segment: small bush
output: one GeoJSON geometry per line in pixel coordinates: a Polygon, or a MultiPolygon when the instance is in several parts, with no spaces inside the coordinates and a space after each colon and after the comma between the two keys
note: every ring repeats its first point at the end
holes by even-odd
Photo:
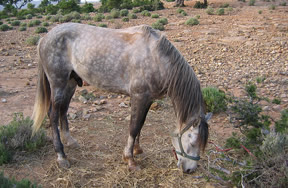
{"type": "Polygon", "coordinates": [[[110,12],[110,14],[112,17],[113,18],[119,18],[120,16],[120,11],[116,9],[112,9],[110,12]]]}
{"type": "Polygon", "coordinates": [[[51,17],[53,16],[49,15],[45,17],[45,21],[46,19],[47,21],[51,19],[51,17]]]}
{"type": "Polygon", "coordinates": [[[32,127],[33,121],[29,118],[24,118],[22,113],[19,113],[14,115],[14,120],[9,123],[8,125],[4,126],[0,126],[0,138],[2,138],[0,141],[0,166],[1,164],[10,162],[15,151],[16,150],[34,151],[39,148],[43,146],[45,144],[46,140],[45,132],[41,129],[33,138],[32,135],[32,127]]]}
{"type": "Polygon", "coordinates": [[[272,100],[273,105],[274,104],[281,104],[281,99],[275,98],[272,100]]]}
{"type": "Polygon", "coordinates": [[[281,113],[281,119],[275,123],[275,131],[278,133],[288,134],[288,109],[284,110],[281,113]]]}
{"type": "Polygon", "coordinates": [[[31,36],[26,39],[26,44],[31,46],[36,45],[37,45],[38,42],[40,38],[40,36],[31,36]]]}
{"type": "Polygon", "coordinates": [[[191,25],[189,26],[195,25],[199,25],[199,21],[195,18],[192,18],[188,19],[185,23],[185,25],[191,25]]]}
{"type": "Polygon", "coordinates": [[[183,16],[187,16],[188,14],[184,11],[180,14],[183,16]]]}
{"type": "Polygon", "coordinates": [[[251,6],[254,6],[255,4],[255,0],[249,0],[249,4],[247,5],[251,6]]]}
{"type": "Polygon", "coordinates": [[[203,88],[202,91],[203,96],[206,106],[208,112],[212,112],[215,113],[225,111],[227,108],[227,98],[224,92],[216,88],[212,87],[205,87],[207,88],[203,88]]]}
{"type": "Polygon", "coordinates": [[[22,26],[20,26],[19,29],[19,31],[26,31],[28,29],[26,27],[22,26]]]}
{"type": "Polygon", "coordinates": [[[185,12],[183,9],[179,8],[175,11],[179,14],[182,14],[180,13],[185,12]]]}
{"type": "Polygon", "coordinates": [[[154,18],[159,18],[159,15],[157,14],[152,14],[151,17],[154,18]]]}
{"type": "Polygon", "coordinates": [[[201,9],[207,8],[207,6],[208,6],[206,2],[205,3],[199,2],[201,1],[196,1],[196,4],[195,2],[194,8],[201,9]]]}
{"type": "Polygon", "coordinates": [[[259,10],[258,13],[261,14],[262,14],[262,10],[259,10]]]}
{"type": "Polygon", "coordinates": [[[84,20],[91,20],[92,19],[90,15],[90,14],[87,13],[83,15],[81,19],[84,20]]]}
{"type": "Polygon", "coordinates": [[[278,6],[286,6],[286,2],[282,2],[278,4],[280,5],[278,6]]]}
{"type": "Polygon", "coordinates": [[[42,24],[41,23],[41,21],[39,20],[34,20],[32,21],[35,26],[42,24]]]}
{"type": "Polygon", "coordinates": [[[50,20],[53,22],[59,22],[59,21],[63,16],[59,14],[58,14],[54,16],[52,16],[50,20]]]}
{"type": "Polygon", "coordinates": [[[72,19],[71,22],[76,23],[81,23],[81,20],[76,19],[72,19]]]}
{"type": "Polygon", "coordinates": [[[29,22],[28,22],[27,26],[30,27],[34,27],[34,23],[31,21],[29,22]]]}
{"type": "Polygon", "coordinates": [[[103,15],[101,14],[96,14],[93,19],[93,20],[97,22],[101,22],[103,18],[103,15]]]}
{"type": "Polygon", "coordinates": [[[49,31],[44,27],[37,27],[35,31],[35,33],[46,33],[49,31]]]}
{"type": "Polygon", "coordinates": [[[135,8],[131,11],[134,13],[139,13],[141,11],[139,10],[141,9],[135,8]]]}
{"type": "Polygon", "coordinates": [[[152,24],[152,28],[162,31],[165,29],[164,25],[160,22],[156,21],[158,22],[156,22],[152,24]]]}
{"type": "Polygon", "coordinates": [[[151,13],[147,10],[145,10],[141,12],[141,15],[144,16],[150,17],[151,15],[151,13]]]}
{"type": "Polygon", "coordinates": [[[16,21],[12,21],[11,24],[13,26],[19,26],[21,22],[18,20],[14,20],[16,21]]]}
{"type": "Polygon", "coordinates": [[[162,23],[164,25],[168,24],[168,19],[166,18],[159,18],[161,19],[157,20],[158,23],[162,23]]]}
{"type": "Polygon", "coordinates": [[[36,18],[40,19],[44,17],[42,15],[38,15],[37,14],[36,18]]]}
{"type": "Polygon", "coordinates": [[[42,25],[44,27],[48,27],[49,25],[49,23],[47,22],[43,22],[42,25]]]}
{"type": "Polygon", "coordinates": [[[225,13],[225,9],[224,8],[220,8],[216,10],[216,14],[219,15],[224,15],[225,13]]]}
{"type": "Polygon", "coordinates": [[[122,9],[121,11],[120,9],[120,16],[123,17],[128,15],[129,13],[130,12],[126,9],[122,9]]]}
{"type": "Polygon", "coordinates": [[[105,16],[106,21],[107,20],[111,20],[113,17],[110,15],[106,15],[108,16],[105,16]]]}
{"type": "Polygon", "coordinates": [[[88,13],[96,11],[95,10],[92,3],[87,3],[85,0],[85,4],[81,7],[81,12],[84,13],[88,13]]]}
{"type": "Polygon", "coordinates": [[[0,24],[0,31],[7,31],[11,28],[6,24],[2,24],[1,26],[0,24]]]}
{"type": "Polygon", "coordinates": [[[34,17],[30,14],[28,14],[27,16],[26,14],[26,19],[32,19],[34,17]]]}
{"type": "Polygon", "coordinates": [[[276,6],[272,4],[273,5],[271,5],[267,8],[270,10],[275,10],[276,8],[276,6]]]}
{"type": "Polygon", "coordinates": [[[36,188],[40,187],[39,188],[42,186],[39,186],[35,183],[33,184],[30,180],[26,179],[22,179],[21,181],[16,181],[14,178],[10,179],[5,177],[3,173],[4,172],[0,172],[0,182],[1,188],[15,188],[13,187],[18,188],[36,188]]]}
{"type": "Polygon", "coordinates": [[[196,15],[195,17],[196,19],[200,19],[200,15],[196,15]]]}
{"type": "Polygon", "coordinates": [[[132,13],[133,14],[129,13],[131,14],[128,14],[129,19],[137,19],[137,15],[132,13]]]}
{"type": "Polygon", "coordinates": [[[4,24],[2,23],[4,22],[0,21],[0,25],[4,24]]]}
{"type": "Polygon", "coordinates": [[[28,24],[24,22],[19,25],[22,27],[26,27],[27,25],[28,24]]]}
{"type": "Polygon", "coordinates": [[[220,8],[228,8],[229,7],[229,3],[225,3],[221,5],[220,4],[220,8]]]}
{"type": "Polygon", "coordinates": [[[97,26],[102,27],[103,27],[107,28],[107,24],[101,23],[97,26]]]}
{"type": "Polygon", "coordinates": [[[123,20],[121,21],[125,22],[129,22],[129,18],[127,17],[125,17],[121,19],[123,20]]]}
{"type": "Polygon", "coordinates": [[[207,14],[210,15],[214,15],[214,9],[212,7],[208,7],[206,11],[207,14]]]}

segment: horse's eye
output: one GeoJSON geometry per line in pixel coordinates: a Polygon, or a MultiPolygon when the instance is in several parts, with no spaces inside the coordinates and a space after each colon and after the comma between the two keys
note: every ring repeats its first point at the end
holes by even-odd
{"type": "Polygon", "coordinates": [[[191,138],[191,134],[189,132],[188,137],[191,138]]]}

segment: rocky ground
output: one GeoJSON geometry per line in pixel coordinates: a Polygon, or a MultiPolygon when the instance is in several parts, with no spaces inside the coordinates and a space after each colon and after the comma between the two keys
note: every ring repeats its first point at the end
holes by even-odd
{"type": "MultiPolygon", "coordinates": [[[[100,91],[90,85],[78,89],[72,100],[69,111],[70,126],[72,134],[78,140],[81,147],[77,149],[66,148],[66,152],[72,164],[71,168],[67,170],[59,169],[55,161],[56,157],[51,143],[35,154],[19,153],[12,164],[1,166],[5,173],[18,179],[25,178],[31,179],[46,187],[91,187],[95,186],[124,187],[132,186],[139,187],[157,186],[168,187],[214,187],[230,186],[229,183],[213,179],[209,182],[204,178],[207,172],[208,151],[215,149],[213,145],[209,145],[199,165],[199,170],[192,175],[182,174],[176,167],[176,162],[171,151],[172,147],[169,134],[175,127],[174,112],[169,100],[165,98],[156,102],[150,111],[143,129],[142,144],[145,153],[137,158],[143,170],[135,173],[129,172],[121,159],[123,148],[126,142],[129,116],[129,97],[100,91]],[[92,94],[96,97],[94,103],[79,96],[84,93],[92,94]]],[[[195,1],[186,1],[184,9],[189,16],[183,16],[177,13],[172,3],[165,3],[166,9],[154,12],[169,19],[163,33],[180,51],[193,68],[201,82],[202,87],[215,86],[238,97],[244,95],[244,88],[247,83],[252,82],[256,83],[258,88],[258,94],[271,100],[276,98],[281,100],[281,104],[273,104],[269,102],[262,102],[264,112],[272,116],[275,120],[279,119],[281,110],[288,108],[288,8],[284,6],[277,6],[275,10],[270,10],[269,5],[274,4],[278,5],[280,1],[263,3],[256,1],[255,7],[247,4],[232,0],[225,1],[211,0],[208,4],[216,9],[223,3],[228,3],[234,8],[222,16],[214,15],[209,15],[203,10],[193,8],[195,1]],[[188,19],[197,15],[201,16],[199,20],[200,24],[195,26],[188,26],[183,23],[188,19]]],[[[35,28],[27,28],[27,31],[21,32],[16,29],[0,33],[0,106],[1,112],[0,121],[3,126],[8,123],[16,112],[23,112],[25,116],[31,116],[36,89],[37,69],[36,47],[27,45],[25,41],[29,36],[34,35],[35,28]]],[[[227,114],[215,114],[210,124],[210,141],[222,145],[235,129],[230,123],[227,114]]],[[[138,19],[132,20],[127,23],[120,20],[105,22],[109,28],[124,28],[134,25],[145,24],[150,25],[158,19],[144,17],[138,14],[138,19]]],[[[49,30],[58,24],[49,25],[49,30]]]]}

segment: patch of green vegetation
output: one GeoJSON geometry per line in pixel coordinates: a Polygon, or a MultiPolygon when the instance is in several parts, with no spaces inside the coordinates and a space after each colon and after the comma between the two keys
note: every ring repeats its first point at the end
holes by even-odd
{"type": "Polygon", "coordinates": [[[0,175],[0,187],[3,188],[15,188],[13,187],[18,188],[36,188],[40,187],[39,188],[42,186],[39,186],[35,183],[33,183],[29,180],[27,179],[23,179],[20,181],[16,181],[14,178],[10,179],[4,176],[3,172],[1,172],[0,175]]]}
{"type": "Polygon", "coordinates": [[[121,21],[125,22],[129,22],[129,18],[127,17],[125,17],[121,19],[123,20],[121,21]]]}
{"type": "Polygon", "coordinates": [[[141,13],[142,16],[150,17],[151,15],[151,13],[147,10],[143,10],[141,13]]]}
{"type": "Polygon", "coordinates": [[[14,20],[16,21],[12,21],[11,24],[13,26],[19,26],[21,22],[18,20],[14,20]]]}
{"type": "Polygon", "coordinates": [[[206,11],[207,14],[210,15],[214,15],[214,9],[212,7],[208,7],[206,11]]]}
{"type": "Polygon", "coordinates": [[[262,10],[259,10],[258,13],[261,14],[262,14],[262,10]]]}
{"type": "Polygon", "coordinates": [[[26,31],[27,30],[26,26],[20,26],[19,29],[19,31],[26,31]]]}
{"type": "Polygon", "coordinates": [[[275,131],[278,133],[288,134],[288,109],[284,110],[281,113],[281,119],[275,123],[275,131]]]}
{"type": "Polygon", "coordinates": [[[133,13],[137,13],[141,12],[140,9],[136,8],[135,7],[132,11],[133,13]]]}
{"type": "Polygon", "coordinates": [[[249,4],[247,5],[251,6],[255,6],[255,2],[257,1],[253,0],[249,0],[249,4]]]}
{"type": "Polygon", "coordinates": [[[218,113],[219,112],[226,111],[227,107],[227,98],[224,92],[216,88],[212,87],[205,87],[207,88],[203,88],[202,91],[203,96],[206,106],[208,112],[218,113]]]}
{"type": "Polygon", "coordinates": [[[220,8],[216,10],[216,14],[219,15],[224,15],[225,13],[225,9],[224,8],[220,8]]]}
{"type": "Polygon", "coordinates": [[[128,15],[129,13],[130,12],[126,9],[122,9],[121,11],[120,9],[120,16],[123,17],[128,15]]]}
{"type": "Polygon", "coordinates": [[[120,16],[120,11],[117,9],[113,9],[110,11],[110,15],[113,17],[111,18],[119,18],[120,16]]]}
{"type": "Polygon", "coordinates": [[[101,23],[97,26],[102,27],[103,27],[107,28],[108,27],[107,24],[101,23]]]}
{"type": "Polygon", "coordinates": [[[41,21],[39,20],[33,20],[32,22],[34,26],[37,26],[41,24],[41,21]]]}
{"type": "Polygon", "coordinates": [[[0,24],[0,31],[7,31],[11,28],[6,24],[2,24],[1,26],[0,24]]]}
{"type": "Polygon", "coordinates": [[[277,105],[281,104],[281,99],[275,98],[272,100],[273,105],[274,104],[279,104],[277,105]]]}
{"type": "Polygon", "coordinates": [[[151,17],[154,18],[159,18],[159,14],[152,14],[151,17]]]}
{"type": "MultiPolygon", "coordinates": [[[[91,20],[92,19],[90,15],[90,14],[87,13],[85,14],[80,18],[83,20],[91,20]]],[[[108,16],[106,16],[105,19],[108,19],[106,17],[108,16]]]]}
{"type": "Polygon", "coordinates": [[[29,117],[25,118],[24,117],[22,113],[18,113],[14,114],[14,119],[9,124],[4,126],[0,126],[0,165],[4,164],[5,163],[9,163],[12,159],[12,157],[16,150],[34,151],[41,147],[45,144],[46,140],[46,136],[44,131],[42,129],[38,132],[37,132],[35,136],[32,137],[32,126],[33,122],[29,117]]]}
{"type": "Polygon", "coordinates": [[[137,19],[138,18],[136,14],[130,13],[129,15],[128,13],[128,18],[131,19],[137,19]]]}
{"type": "Polygon", "coordinates": [[[38,36],[31,36],[26,39],[26,44],[28,45],[32,45],[30,46],[34,45],[38,45],[37,44],[40,38],[40,36],[36,35],[38,36]]]}
{"type": "Polygon", "coordinates": [[[228,8],[230,6],[229,3],[225,3],[221,5],[220,4],[220,8],[228,8]]]}
{"type": "Polygon", "coordinates": [[[152,27],[153,28],[161,31],[165,30],[165,29],[164,25],[160,22],[156,21],[158,22],[156,22],[151,25],[152,27]]]}
{"type": "Polygon", "coordinates": [[[194,8],[201,9],[207,8],[208,5],[207,2],[201,3],[203,2],[197,1],[196,0],[196,4],[195,2],[194,8]]]}
{"type": "Polygon", "coordinates": [[[97,14],[96,14],[93,19],[93,20],[97,22],[101,22],[103,18],[103,14],[99,14],[101,13],[97,14]]]}
{"type": "Polygon", "coordinates": [[[46,33],[49,31],[44,27],[37,27],[35,31],[35,33],[46,33]]]}
{"type": "Polygon", "coordinates": [[[182,14],[180,13],[185,12],[183,9],[179,8],[175,11],[179,14],[182,14]]]}
{"type": "Polygon", "coordinates": [[[166,18],[159,18],[161,19],[157,20],[157,22],[163,24],[164,25],[168,24],[168,19],[166,18]]]}
{"type": "Polygon", "coordinates": [[[276,9],[276,5],[273,4],[269,6],[268,9],[271,10],[275,10],[276,9]]]}
{"type": "Polygon", "coordinates": [[[185,20],[185,25],[193,26],[194,25],[199,25],[199,22],[197,18],[192,18],[188,19],[186,22],[185,20]]]}
{"type": "Polygon", "coordinates": [[[83,13],[87,13],[94,12],[95,11],[94,7],[92,3],[87,3],[85,0],[85,4],[81,7],[81,12],[83,13]]]}
{"type": "Polygon", "coordinates": [[[34,17],[30,14],[28,14],[27,16],[26,14],[26,19],[32,19],[34,17]]]}
{"type": "Polygon", "coordinates": [[[49,25],[49,23],[47,22],[43,22],[42,25],[44,27],[48,27],[49,25]]]}

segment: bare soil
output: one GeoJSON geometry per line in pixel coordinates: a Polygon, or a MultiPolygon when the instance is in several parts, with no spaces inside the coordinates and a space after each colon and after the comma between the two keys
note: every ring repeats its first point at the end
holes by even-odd
{"type": "MultiPolygon", "coordinates": [[[[232,186],[229,182],[216,179],[212,177],[208,183],[206,176],[210,174],[207,169],[209,152],[216,150],[213,144],[209,144],[200,161],[198,170],[192,174],[183,174],[176,166],[176,161],[173,155],[170,134],[175,128],[175,118],[172,106],[168,98],[157,101],[149,113],[142,132],[141,144],[145,153],[135,157],[143,170],[135,172],[129,172],[121,157],[128,133],[129,115],[129,97],[100,91],[91,86],[84,86],[77,89],[69,108],[70,129],[72,134],[78,141],[81,147],[76,149],[65,147],[65,151],[72,165],[70,169],[60,169],[56,163],[56,155],[51,141],[42,149],[34,153],[18,152],[11,164],[2,165],[1,168],[7,176],[13,176],[17,179],[27,178],[40,184],[44,187],[215,187],[232,186]],[[105,100],[104,104],[94,104],[89,101],[85,104],[79,100],[80,93],[85,89],[96,96],[96,101],[105,100]]],[[[167,18],[169,22],[162,33],[176,46],[193,68],[201,82],[202,87],[211,86],[217,87],[236,96],[243,96],[245,84],[251,81],[257,84],[259,95],[272,99],[277,98],[281,100],[281,105],[263,102],[264,111],[275,119],[279,119],[281,110],[288,108],[288,7],[277,6],[275,10],[268,10],[269,5],[274,4],[278,5],[280,1],[266,3],[257,1],[255,6],[233,0],[222,1],[218,0],[210,0],[208,4],[216,9],[222,4],[229,3],[233,10],[222,16],[207,14],[205,9],[193,9],[194,1],[185,1],[186,7],[182,8],[187,12],[188,16],[183,16],[177,13],[173,3],[165,3],[166,9],[153,12],[167,18]],[[195,26],[188,26],[184,24],[187,19],[200,15],[200,24],[195,26]],[[257,78],[266,78],[264,82],[257,83],[257,78]]],[[[31,116],[36,89],[37,67],[36,47],[27,45],[25,41],[30,35],[35,35],[35,27],[29,28],[23,32],[18,31],[18,27],[14,27],[12,31],[0,32],[0,121],[2,125],[8,124],[12,119],[13,113],[23,112],[25,116],[31,116]]],[[[233,131],[237,131],[230,122],[227,114],[223,113],[214,115],[210,123],[210,141],[222,146],[233,131]]],[[[109,28],[122,28],[142,24],[150,25],[158,19],[144,17],[137,13],[138,19],[123,23],[120,19],[105,22],[109,28]]],[[[82,23],[90,23],[99,24],[93,21],[82,21],[82,23]]],[[[59,24],[51,23],[49,30],[59,24]]],[[[229,155],[234,155],[232,150],[229,155]]],[[[50,135],[50,129],[46,130],[50,135]]]]}

